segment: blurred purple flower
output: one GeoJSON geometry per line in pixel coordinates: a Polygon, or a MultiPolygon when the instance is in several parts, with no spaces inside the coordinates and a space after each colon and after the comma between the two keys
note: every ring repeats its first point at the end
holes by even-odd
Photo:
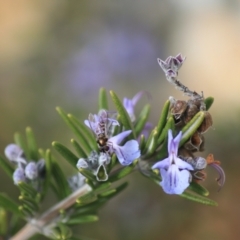
{"type": "Polygon", "coordinates": [[[165,159],[158,162],[152,166],[152,169],[158,168],[159,169],[161,174],[162,180],[160,184],[165,192],[169,194],[182,194],[185,189],[189,186],[189,184],[191,177],[189,170],[193,170],[193,167],[188,163],[177,157],[178,150],[178,146],[182,136],[182,132],[179,132],[179,133],[174,139],[172,135],[172,130],[168,130],[168,157],[165,159]]]}
{"type": "MultiPolygon", "coordinates": [[[[64,79],[68,79],[66,86],[72,94],[83,94],[86,99],[90,99],[91,93],[96,91],[99,87],[110,85],[116,79],[129,79],[143,81],[154,71],[155,67],[152,63],[152,59],[156,58],[159,53],[159,44],[157,48],[150,36],[152,36],[143,31],[139,31],[135,29],[128,29],[117,28],[113,29],[108,29],[105,31],[97,32],[86,36],[86,43],[79,48],[80,50],[74,52],[74,55],[70,56],[70,57],[65,68],[66,74],[64,79]]],[[[80,36],[84,36],[83,32],[80,36]]]]}
{"type": "Polygon", "coordinates": [[[137,103],[143,95],[145,93],[149,96],[148,92],[142,91],[138,92],[132,99],[129,99],[125,97],[123,99],[123,105],[128,113],[132,122],[134,122],[136,119],[134,111],[134,109],[137,103]]]}

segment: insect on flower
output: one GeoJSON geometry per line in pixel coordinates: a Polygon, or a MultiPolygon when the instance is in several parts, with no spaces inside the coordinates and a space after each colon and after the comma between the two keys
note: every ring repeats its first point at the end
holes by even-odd
{"type": "Polygon", "coordinates": [[[90,114],[88,120],[83,121],[94,133],[96,137],[96,141],[99,147],[99,151],[103,153],[110,154],[115,153],[120,163],[125,166],[131,164],[135,159],[139,158],[141,154],[140,155],[139,145],[137,141],[132,139],[128,141],[122,146],[121,144],[124,139],[131,134],[132,130],[127,130],[113,136],[114,126],[119,125],[118,121],[114,119],[108,117],[106,110],[100,110],[99,115],[94,115],[90,114]]]}
{"type": "Polygon", "coordinates": [[[112,134],[113,126],[119,125],[118,121],[114,119],[110,118],[108,118],[108,114],[106,110],[100,110],[98,114],[99,115],[93,114],[89,114],[89,116],[88,120],[85,120],[85,124],[94,132],[96,139],[100,152],[108,152],[110,148],[109,145],[108,141],[112,134]]]}

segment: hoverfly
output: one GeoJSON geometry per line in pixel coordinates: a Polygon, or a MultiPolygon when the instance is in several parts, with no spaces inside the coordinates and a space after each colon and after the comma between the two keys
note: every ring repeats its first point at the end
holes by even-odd
{"type": "Polygon", "coordinates": [[[110,144],[108,141],[112,134],[113,130],[113,126],[119,125],[118,121],[114,119],[108,117],[108,114],[106,110],[100,110],[98,114],[99,115],[94,114],[90,114],[88,120],[84,123],[89,127],[90,127],[93,132],[94,132],[96,139],[100,152],[108,152],[110,149],[110,144]]]}

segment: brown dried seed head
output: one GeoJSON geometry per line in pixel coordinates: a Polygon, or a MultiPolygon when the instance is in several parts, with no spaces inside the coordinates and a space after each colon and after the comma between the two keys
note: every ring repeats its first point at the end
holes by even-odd
{"type": "Polygon", "coordinates": [[[203,133],[205,133],[213,124],[212,118],[210,113],[208,112],[204,112],[205,116],[205,117],[202,123],[198,129],[198,132],[203,133]]]}
{"type": "Polygon", "coordinates": [[[199,111],[198,107],[194,104],[190,104],[190,106],[189,104],[184,114],[184,122],[187,123],[196,115],[199,111]]]}
{"type": "Polygon", "coordinates": [[[206,179],[207,175],[205,171],[204,170],[200,170],[200,171],[193,172],[192,177],[193,177],[193,181],[197,182],[198,184],[200,181],[204,181],[206,179]]]}
{"type": "Polygon", "coordinates": [[[176,100],[171,109],[171,114],[174,115],[175,118],[178,119],[180,118],[187,108],[187,102],[182,100],[176,100]]]}
{"type": "Polygon", "coordinates": [[[203,145],[203,140],[204,140],[202,135],[196,131],[189,140],[190,141],[188,141],[184,144],[184,148],[185,148],[190,151],[199,151],[201,148],[202,143],[203,145]]]}

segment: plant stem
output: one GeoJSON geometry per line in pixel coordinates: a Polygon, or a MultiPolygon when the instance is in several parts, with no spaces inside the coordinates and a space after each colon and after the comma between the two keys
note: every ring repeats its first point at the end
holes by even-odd
{"type": "Polygon", "coordinates": [[[69,196],[49,209],[38,218],[37,219],[33,219],[29,222],[18,232],[12,237],[11,236],[10,240],[15,240],[28,239],[37,233],[44,233],[43,229],[46,225],[50,224],[52,220],[56,218],[59,214],[59,210],[64,210],[70,207],[75,203],[78,198],[84,195],[92,190],[90,186],[86,184],[74,192],[69,196]]]}

